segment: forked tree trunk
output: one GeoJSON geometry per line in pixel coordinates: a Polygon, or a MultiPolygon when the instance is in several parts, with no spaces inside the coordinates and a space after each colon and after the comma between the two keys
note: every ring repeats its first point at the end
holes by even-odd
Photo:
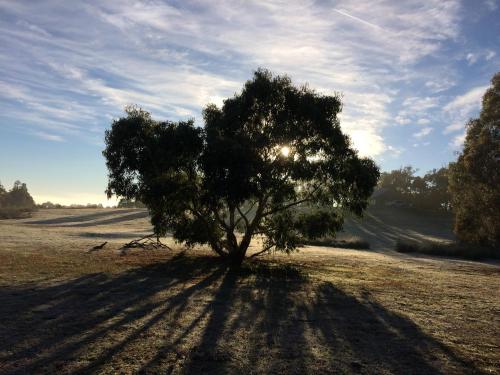
{"type": "MultiPolygon", "coordinates": [[[[245,219],[247,226],[246,230],[239,244],[234,233],[235,224],[234,211],[234,206],[230,210],[230,226],[226,232],[226,239],[227,253],[222,256],[228,260],[232,267],[240,267],[245,258],[247,250],[248,250],[255,228],[257,228],[261,220],[266,201],[265,198],[259,202],[255,216],[251,223],[250,223],[245,219]]],[[[221,252],[215,251],[221,256],[221,252]]]]}
{"type": "Polygon", "coordinates": [[[228,253],[226,258],[232,267],[239,267],[242,263],[245,257],[247,249],[248,249],[248,245],[245,246],[243,242],[238,245],[236,239],[233,233],[234,241],[229,240],[227,243],[228,247],[228,253]]]}

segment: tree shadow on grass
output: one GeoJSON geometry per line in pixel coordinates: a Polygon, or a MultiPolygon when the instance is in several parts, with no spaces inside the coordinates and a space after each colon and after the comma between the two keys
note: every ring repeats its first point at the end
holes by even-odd
{"type": "Polygon", "coordinates": [[[386,309],[366,295],[360,300],[327,283],[315,283],[291,272],[269,272],[265,266],[231,272],[215,258],[188,256],[181,253],[164,263],[131,270],[118,275],[92,274],[54,285],[2,288],[1,293],[0,324],[0,372],[11,373],[199,373],[389,373],[420,374],[481,373],[470,363],[466,362],[445,346],[422,332],[413,322],[386,309]]]}
{"type": "Polygon", "coordinates": [[[149,213],[147,210],[130,209],[128,210],[112,210],[75,216],[64,216],[55,218],[31,221],[25,222],[28,224],[47,225],[69,227],[92,227],[98,225],[106,225],[120,223],[139,219],[149,217],[149,213]]]}
{"type": "Polygon", "coordinates": [[[107,210],[95,212],[86,213],[79,215],[66,215],[59,217],[46,219],[32,220],[25,222],[28,224],[38,224],[47,225],[60,224],[82,222],[91,221],[102,218],[108,216],[113,216],[119,214],[126,214],[136,211],[133,209],[122,209],[120,210],[107,210]]]}

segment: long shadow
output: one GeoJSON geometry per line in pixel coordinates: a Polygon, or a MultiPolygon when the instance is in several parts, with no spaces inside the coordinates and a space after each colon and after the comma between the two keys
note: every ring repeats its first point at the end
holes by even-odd
{"type": "Polygon", "coordinates": [[[450,228],[446,229],[447,219],[443,218],[441,219],[427,215],[414,213],[403,210],[390,209],[386,212],[381,209],[367,211],[363,218],[350,218],[346,221],[345,232],[362,238],[366,240],[371,244],[371,248],[375,250],[382,249],[393,249],[395,244],[396,240],[401,239],[405,240],[422,241],[422,238],[428,236],[450,240],[454,238],[451,228],[452,223],[448,223],[450,228]]]}
{"type": "Polygon", "coordinates": [[[64,226],[71,227],[89,227],[101,225],[104,225],[120,223],[128,221],[132,221],[138,219],[145,218],[149,217],[149,213],[146,211],[142,211],[114,217],[107,219],[99,220],[91,222],[78,223],[74,224],[68,224],[64,226]]]}
{"type": "MultiPolygon", "coordinates": [[[[31,222],[27,223],[34,224],[39,224],[55,226],[72,227],[91,227],[95,226],[102,225],[114,224],[148,217],[149,213],[146,211],[137,212],[128,213],[124,215],[116,216],[116,211],[112,217],[106,219],[96,220],[86,217],[84,221],[83,217],[80,221],[75,222],[71,220],[61,222],[56,219],[51,219],[43,221],[31,222]]],[[[63,220],[67,218],[67,217],[61,219],[63,220]]]]}
{"type": "Polygon", "coordinates": [[[361,373],[426,374],[482,373],[477,368],[441,343],[426,334],[410,320],[387,309],[372,299],[368,293],[357,299],[329,283],[316,283],[301,278],[257,272],[230,271],[215,258],[187,256],[181,253],[164,263],[131,270],[118,275],[92,274],[54,285],[3,288],[0,292],[0,362],[0,373],[84,373],[119,372],[125,364],[128,372],[209,374],[214,373],[361,373]]]}
{"type": "Polygon", "coordinates": [[[137,211],[133,209],[121,209],[119,210],[109,210],[87,214],[79,215],[66,215],[59,217],[50,219],[36,220],[25,222],[28,224],[35,224],[50,225],[57,224],[74,223],[81,222],[92,221],[96,219],[108,216],[113,216],[119,214],[124,214],[137,211]]]}
{"type": "MultiPolygon", "coordinates": [[[[4,352],[0,357],[0,362],[9,363],[14,367],[8,373],[33,373],[48,369],[61,370],[57,368],[59,361],[63,363],[114,330],[119,330],[131,323],[149,315],[154,308],[164,304],[165,300],[151,301],[151,297],[160,291],[175,288],[183,289],[188,282],[194,282],[188,290],[194,292],[203,286],[202,280],[222,272],[217,261],[210,257],[194,259],[186,257],[181,253],[167,262],[129,271],[114,278],[101,273],[87,275],[68,282],[46,287],[1,288],[0,293],[0,300],[5,302],[0,305],[0,315],[3,324],[0,328],[0,348],[9,348],[9,354],[4,359],[4,352]],[[106,324],[111,320],[115,322],[106,324]]],[[[172,297],[173,300],[181,300],[189,298],[189,294],[181,293],[172,297]]],[[[93,361],[93,367],[100,361],[93,361]]]]}
{"type": "Polygon", "coordinates": [[[81,232],[73,234],[73,236],[78,237],[90,238],[101,239],[125,239],[129,238],[134,239],[140,238],[149,234],[151,234],[151,231],[147,232],[81,232]]]}

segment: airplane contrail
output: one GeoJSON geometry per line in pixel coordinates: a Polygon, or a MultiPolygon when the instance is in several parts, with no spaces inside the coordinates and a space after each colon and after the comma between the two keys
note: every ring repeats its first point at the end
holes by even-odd
{"type": "Polygon", "coordinates": [[[377,25],[362,19],[358,17],[352,15],[342,10],[337,9],[333,9],[333,11],[362,23],[371,27],[375,28],[385,31],[387,31],[381,27],[377,25]]]}

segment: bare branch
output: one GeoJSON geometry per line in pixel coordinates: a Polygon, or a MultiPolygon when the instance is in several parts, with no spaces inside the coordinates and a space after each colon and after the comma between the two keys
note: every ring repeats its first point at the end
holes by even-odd
{"type": "Polygon", "coordinates": [[[246,216],[240,209],[237,205],[236,208],[238,212],[240,215],[240,217],[237,221],[235,225],[237,225],[241,219],[243,219],[247,228],[248,228],[249,224],[248,218],[246,216]]]}
{"type": "Polygon", "coordinates": [[[297,201],[295,201],[285,205],[263,213],[261,217],[265,217],[273,214],[279,212],[308,201],[312,200],[314,193],[315,193],[320,189],[321,185],[320,183],[319,185],[314,188],[307,196],[307,197],[297,201]]]}
{"type": "Polygon", "coordinates": [[[230,230],[229,229],[229,228],[226,224],[224,220],[220,217],[219,212],[216,210],[214,210],[214,215],[216,219],[216,220],[224,231],[230,230]]]}
{"type": "Polygon", "coordinates": [[[268,251],[273,247],[276,245],[274,244],[268,246],[256,253],[252,254],[249,258],[253,258],[259,256],[268,251]]]}

